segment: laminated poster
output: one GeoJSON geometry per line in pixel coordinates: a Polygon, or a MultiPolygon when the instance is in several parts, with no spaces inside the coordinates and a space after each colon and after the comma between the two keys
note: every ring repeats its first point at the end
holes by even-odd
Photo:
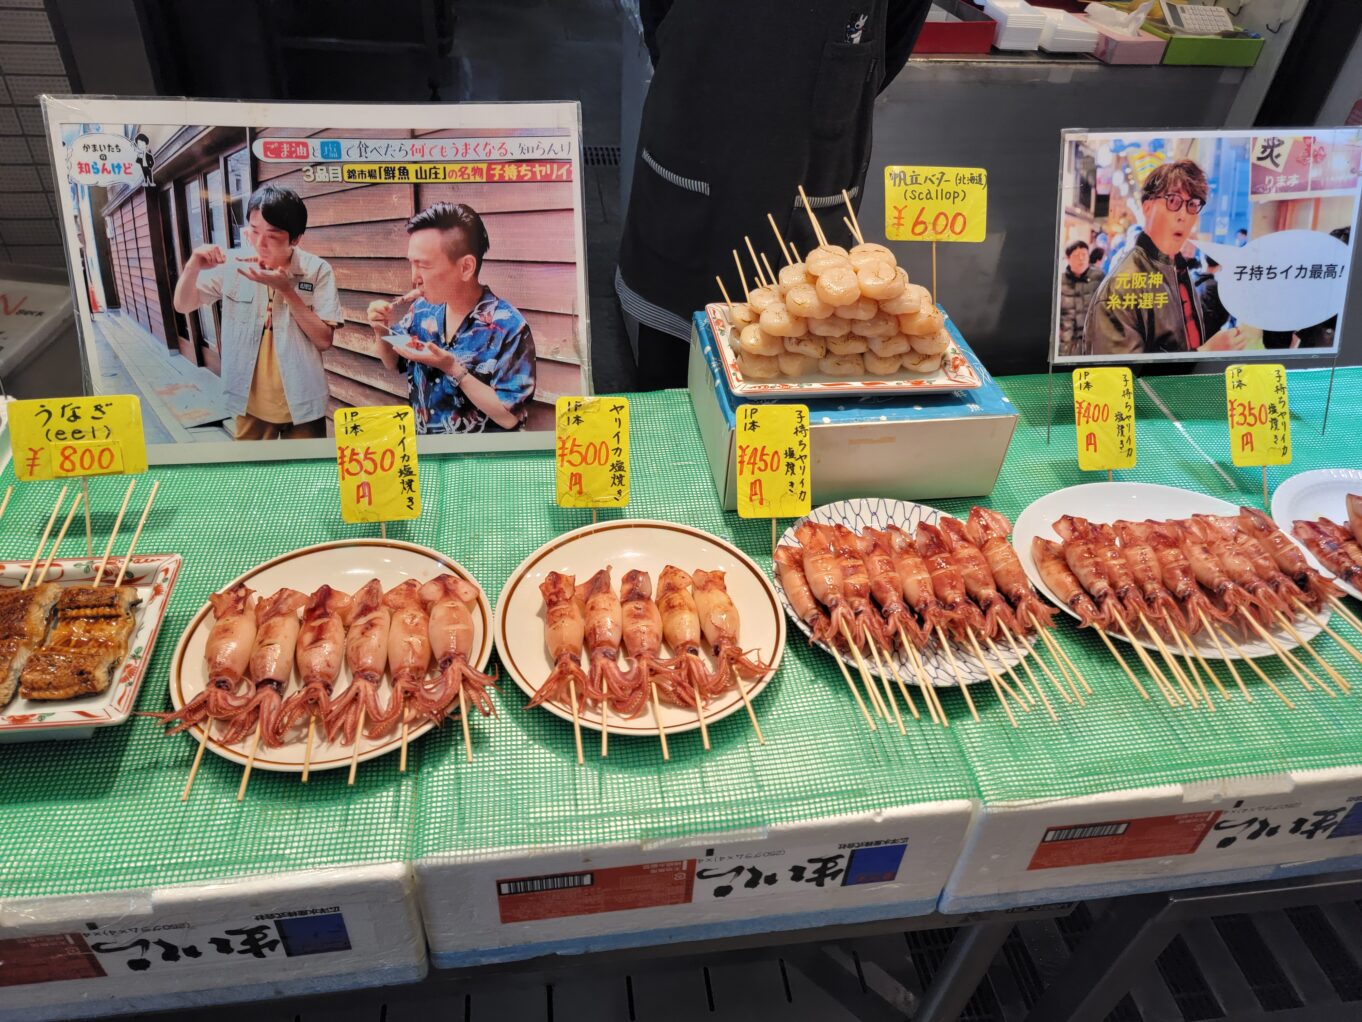
{"type": "Polygon", "coordinates": [[[282,104],[43,97],[88,380],[141,394],[150,458],[159,463],[334,456],[333,415],[339,408],[411,405],[421,453],[552,447],[556,395],[591,393],[585,272],[579,107],[576,103],[398,105],[282,104]]]}
{"type": "Polygon", "coordinates": [[[1362,185],[1362,128],[1293,130],[1063,133],[1051,359],[1054,364],[1264,358],[1276,360],[1293,355],[1337,355],[1362,185]]]}

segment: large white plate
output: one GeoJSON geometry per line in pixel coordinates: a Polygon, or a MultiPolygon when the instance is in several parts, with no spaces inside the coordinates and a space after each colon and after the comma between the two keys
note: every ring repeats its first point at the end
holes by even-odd
{"type": "MultiPolygon", "coordinates": [[[[479,670],[485,669],[491,653],[491,607],[476,580],[458,563],[428,548],[396,540],[360,539],[325,543],[293,551],[257,566],[220,588],[224,592],[242,583],[266,597],[285,585],[308,594],[325,583],[351,594],[376,576],[386,591],[410,578],[424,582],[447,572],[466,580],[479,589],[476,604],[471,610],[474,626],[474,655],[468,659],[479,670]]],[[[204,658],[206,640],[213,624],[210,605],[206,604],[196,614],[182,636],[172,662],[169,685],[172,704],[177,711],[204,689],[208,681],[204,658]]],[[[300,773],[304,767],[306,744],[300,738],[275,749],[259,746],[253,769],[300,773]]],[[[312,747],[311,771],[349,767],[354,746],[327,741],[319,728],[312,747]]],[[[400,748],[402,730],[376,740],[360,735],[360,763],[400,748]]],[[[216,754],[245,766],[252,738],[227,747],[216,739],[223,726],[218,725],[208,746],[216,754]]],[[[348,669],[343,667],[333,693],[340,696],[351,681],[348,669]]],[[[409,730],[408,741],[413,741],[433,726],[428,722],[409,730]]],[[[285,696],[297,691],[295,678],[285,690],[285,696]]],[[[198,742],[202,725],[189,729],[198,742]]],[[[389,691],[385,685],[380,697],[386,699],[389,691]]]]}
{"type": "MultiPolygon", "coordinates": [[[[183,558],[178,554],[145,554],[132,557],[123,584],[136,586],[141,603],[135,610],[136,628],[129,642],[129,655],[119,667],[109,687],[102,693],[59,701],[27,700],[18,695],[5,707],[0,708],[0,743],[50,739],[90,738],[95,728],[119,725],[130,716],[144,678],[171,593],[181,568],[183,558]]],[[[93,580],[96,566],[90,559],[56,559],[45,578],[62,586],[88,584],[93,580]]],[[[19,587],[32,562],[0,562],[0,588],[19,587]]],[[[120,563],[112,562],[105,570],[104,581],[112,585],[120,563]]]]}
{"type": "MultiPolygon", "coordinates": [[[[1014,525],[1013,542],[1026,571],[1035,586],[1072,617],[1077,617],[1045,584],[1031,556],[1032,539],[1038,536],[1058,542],[1059,537],[1052,527],[1054,521],[1067,514],[1085,518],[1095,523],[1109,523],[1119,519],[1138,521],[1186,518],[1194,514],[1236,515],[1240,507],[1195,491],[1154,484],[1127,482],[1100,482],[1075,486],[1053,492],[1037,500],[1022,512],[1014,525]]],[[[1273,656],[1275,651],[1262,638],[1237,638],[1241,649],[1251,658],[1273,656]]],[[[1210,636],[1204,630],[1195,637],[1195,645],[1205,658],[1224,659],[1210,636]]],[[[1307,641],[1320,633],[1320,627],[1312,622],[1299,619],[1292,624],[1307,641]]],[[[1272,633],[1283,648],[1292,649],[1299,644],[1279,628],[1272,633]]],[[[1158,650],[1151,640],[1141,637],[1136,640],[1148,650],[1158,650]]],[[[1328,609],[1315,613],[1324,621],[1328,616],[1328,609]]],[[[1113,638],[1127,641],[1119,631],[1112,631],[1113,638]]],[[[1227,650],[1231,659],[1239,659],[1233,648],[1227,650]]]]}
{"type": "Polygon", "coordinates": [[[796,399],[845,396],[866,397],[960,391],[980,388],[982,382],[971,363],[954,344],[947,351],[940,369],[933,373],[923,374],[904,371],[888,376],[868,376],[859,380],[817,373],[799,377],[774,380],[749,380],[744,377],[731,341],[732,328],[726,304],[710,304],[706,309],[730,390],[737,396],[796,399]]]}
{"type": "MultiPolygon", "coordinates": [[[[868,526],[879,530],[893,524],[913,534],[920,523],[934,524],[946,514],[935,508],[913,502],[882,498],[861,498],[834,502],[817,508],[786,530],[781,539],[782,544],[798,546],[794,531],[803,520],[823,524],[841,524],[858,533],[868,526]]],[[[934,687],[958,687],[958,681],[948,659],[936,643],[920,654],[928,677],[934,687]]],[[[989,681],[988,673],[978,659],[957,642],[952,645],[956,661],[968,684],[989,681]]],[[[1014,666],[1019,660],[1006,642],[995,642],[1003,657],[995,657],[981,638],[980,645],[989,663],[1001,672],[997,665],[1014,666]]],[[[896,648],[892,653],[894,667],[905,681],[916,681],[915,669],[906,652],[896,648]]],[[[810,629],[796,614],[777,576],[777,586],[784,609],[805,635],[811,635],[810,629]]],[[[858,666],[853,656],[833,650],[824,643],[818,644],[855,670],[858,666]]],[[[880,675],[872,657],[865,657],[865,664],[870,673],[880,675]]],[[[1026,650],[1034,639],[1024,640],[1018,636],[1026,650]]]]}
{"type": "MultiPolygon", "coordinates": [[[[771,667],[762,678],[746,682],[749,699],[755,699],[774,677],[784,650],[785,628],[774,588],[753,560],[723,540],[688,526],[659,521],[619,520],[581,528],[553,539],[526,558],[509,577],[496,610],[496,641],[502,663],[525,694],[531,698],[553,669],[546,644],[543,600],[538,586],[551,571],[574,575],[580,584],[602,567],[610,567],[615,588],[626,571],[636,569],[648,572],[656,589],[659,573],[669,563],[686,570],[724,570],[726,587],[741,616],[740,646],[771,667]]],[[[657,724],[650,704],[640,716],[625,720],[612,713],[609,719],[609,733],[656,738],[657,724]]],[[[697,729],[700,723],[695,710],[662,704],[662,723],[669,734],[697,729]]],[[[704,708],[705,722],[712,725],[744,707],[739,691],[732,687],[704,708]]],[[[595,707],[578,715],[582,726],[600,730],[600,713],[595,707]]],[[[547,700],[539,706],[569,721],[573,718],[569,708],[547,700]]]]}
{"type": "MultiPolygon", "coordinates": [[[[1346,498],[1349,494],[1362,494],[1362,471],[1350,469],[1322,469],[1296,474],[1279,485],[1271,498],[1271,513],[1275,522],[1294,541],[1292,526],[1295,521],[1305,519],[1313,521],[1324,516],[1348,529],[1346,498]]],[[[1362,600],[1362,590],[1339,579],[1302,544],[1300,545],[1310,563],[1355,598],[1362,600]]]]}

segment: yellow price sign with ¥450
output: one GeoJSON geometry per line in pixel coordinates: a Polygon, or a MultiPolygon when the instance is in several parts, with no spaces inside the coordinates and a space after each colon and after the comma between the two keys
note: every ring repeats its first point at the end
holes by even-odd
{"type": "Polygon", "coordinates": [[[735,446],[737,512],[743,518],[799,517],[809,513],[811,504],[809,410],[802,404],[747,405],[738,407],[735,446]]]}
{"type": "Polygon", "coordinates": [[[14,401],[8,407],[10,439],[16,475],[23,482],[61,478],[142,473],[148,466],[139,398],[130,394],[14,401]]]}
{"type": "Polygon", "coordinates": [[[890,165],[885,167],[885,231],[887,239],[895,241],[957,242],[982,242],[986,237],[988,174],[983,168],[890,165]]]}
{"type": "Polygon", "coordinates": [[[1136,462],[1136,444],[1133,378],[1130,369],[1122,367],[1079,368],[1073,372],[1073,394],[1079,468],[1086,471],[1132,468],[1136,462]]]}

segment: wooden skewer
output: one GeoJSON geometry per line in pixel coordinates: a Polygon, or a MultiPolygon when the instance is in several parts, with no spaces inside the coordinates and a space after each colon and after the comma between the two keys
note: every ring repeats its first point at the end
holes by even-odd
{"type": "MultiPolygon", "coordinates": [[[[1246,702],[1252,702],[1252,696],[1222,643],[1220,635],[1207,618],[1204,611],[1198,608],[1198,614],[1202,623],[1222,657],[1222,661],[1230,672],[1246,702]]],[[[1228,700],[1229,696],[1222,687],[1222,692],[1228,700]]]]}
{"type": "Polygon", "coordinates": [[[1178,705],[1181,701],[1181,697],[1176,694],[1167,680],[1142,645],[1137,642],[1121,615],[1115,614],[1115,620],[1150,675],[1155,681],[1169,705],[1178,705]]]}
{"type": "Polygon", "coordinates": [[[1136,677],[1126,661],[1120,654],[1105,631],[1099,625],[1092,625],[1093,630],[1107,647],[1109,651],[1140,694],[1146,701],[1150,698],[1147,692],[1136,677]]]}
{"type": "Polygon", "coordinates": [[[935,708],[942,726],[949,727],[949,720],[935,684],[927,677],[920,649],[905,639],[905,643],[919,680],[920,692],[924,693],[924,699],[929,698],[935,708]]]}
{"type": "Polygon", "coordinates": [[[890,707],[892,707],[894,719],[901,733],[906,735],[906,730],[898,706],[898,702],[894,697],[889,677],[882,661],[876,644],[867,633],[867,644],[877,669],[878,674],[890,707]]]}
{"type": "MultiPolygon", "coordinates": [[[[1041,691],[1043,687],[1036,678],[1028,663],[1029,657],[1024,653],[1016,636],[1004,622],[1003,629],[1006,640],[1031,680],[1037,691],[1041,691]]],[[[1030,650],[1035,656],[1036,661],[1067,704],[1073,702],[1072,698],[1067,690],[1050,671],[1038,651],[1030,650]]]]}
{"type": "MultiPolygon", "coordinates": [[[[257,755],[263,724],[263,720],[257,724],[250,751],[237,794],[236,800],[240,802],[244,800],[244,797],[257,755]]],[[[355,763],[352,760],[350,783],[353,784],[355,763]]],[[[364,722],[362,710],[360,722],[361,734],[364,722]]],[[[360,735],[356,735],[356,755],[360,735]]]]}
{"type": "Polygon", "coordinates": [[[694,691],[695,703],[702,739],[703,748],[708,751],[711,747],[706,718],[704,713],[702,696],[698,688],[694,691]]]}
{"type": "MultiPolygon", "coordinates": [[[[315,713],[310,713],[309,718],[308,732],[306,741],[304,767],[301,778],[301,783],[308,783],[310,772],[310,764],[315,739],[316,719],[315,713]]],[[[405,770],[405,755],[406,751],[405,742],[405,721],[404,723],[404,740],[402,769],[405,770]]]]}
{"type": "Polygon", "coordinates": [[[864,660],[859,649],[854,642],[848,627],[843,620],[842,625],[842,634],[856,662],[864,686],[877,715],[886,721],[890,720],[888,709],[883,705],[864,660]]]}
{"type": "Polygon", "coordinates": [[[119,573],[114,584],[115,589],[121,585],[136,548],[150,512],[159,487],[160,479],[154,481],[153,485],[143,512],[140,518],[129,548],[122,561],[119,573]]]}
{"type": "Polygon", "coordinates": [[[850,219],[849,226],[854,236],[859,244],[864,244],[864,237],[861,230],[854,206],[851,201],[848,191],[843,188],[842,193],[850,219]]]}
{"type": "Polygon", "coordinates": [[[1168,623],[1175,643],[1182,655],[1191,677],[1198,687],[1202,698],[1206,705],[1208,712],[1215,712],[1214,702],[1196,666],[1189,648],[1190,640],[1180,632],[1165,614],[1165,619],[1168,623]]]}
{"type": "Polygon", "coordinates": [[[742,264],[737,250],[733,248],[732,252],[738,272],[738,278],[744,294],[744,301],[750,301],[750,293],[748,289],[742,264]]]}
{"type": "Polygon", "coordinates": [[[838,653],[829,646],[833,659],[837,665],[854,697],[857,704],[871,731],[877,730],[877,726],[848,671],[846,665],[838,653]]]}
{"type": "Polygon", "coordinates": [[[209,733],[213,722],[212,718],[205,718],[203,724],[197,749],[185,787],[182,792],[181,801],[187,801],[203,759],[204,753],[209,740],[209,733]]]}
{"type": "Polygon", "coordinates": [[[811,224],[814,233],[821,247],[828,247],[828,242],[815,215],[812,210],[810,203],[801,183],[798,187],[798,191],[811,224]]]}
{"type": "Polygon", "coordinates": [[[1025,699],[1017,694],[1016,690],[1009,684],[1000,671],[986,660],[979,642],[979,633],[971,629],[967,629],[968,636],[976,657],[986,673],[996,677],[1003,691],[1015,701],[1023,712],[1030,712],[1030,707],[1025,699]]]}
{"type": "MultiPolygon", "coordinates": [[[[997,697],[1006,712],[1012,727],[1015,729],[1019,726],[1004,694],[1005,685],[985,658],[972,629],[967,629],[966,634],[975,652],[976,657],[988,676],[997,697]]],[[[1025,708],[1025,704],[1021,701],[1021,705],[1025,708]]],[[[1013,699],[1017,698],[1013,693],[1013,699]]]]}
{"type": "Polygon", "coordinates": [[[409,728],[404,709],[403,718],[401,725],[401,737],[399,763],[399,772],[405,773],[406,771],[408,756],[409,732],[409,728]]]}
{"type": "MultiPolygon", "coordinates": [[[[791,258],[785,242],[774,219],[773,215],[768,212],[767,217],[769,223],[772,229],[783,257],[787,260],[787,265],[793,266],[798,261],[791,258]]],[[[0,508],[1,514],[4,508],[0,508]]]]}
{"type": "Polygon", "coordinates": [[[964,676],[941,626],[937,625],[935,630],[940,644],[956,677],[974,721],[979,722],[980,718],[970,692],[968,683],[964,676]]]}
{"type": "Polygon", "coordinates": [[[0,517],[2,517],[12,497],[14,487],[12,485],[7,486],[3,501],[0,501],[0,517]]]}
{"type": "Polygon", "coordinates": [[[921,720],[920,715],[908,689],[895,664],[892,651],[892,636],[890,636],[888,646],[882,650],[884,662],[899,688],[903,700],[910,710],[915,720],[921,720]]]}
{"type": "Polygon", "coordinates": [[[367,711],[362,705],[357,729],[354,740],[347,784],[352,787],[355,782],[360,744],[363,738],[367,711]]]}
{"type": "Polygon", "coordinates": [[[772,267],[764,252],[761,252],[761,259],[768,275],[772,281],[773,285],[778,283],[778,276],[772,268],[772,267]]]}
{"type": "Polygon", "coordinates": [[[87,537],[87,553],[89,558],[93,559],[94,555],[91,514],[89,491],[89,477],[82,477],[82,495],[85,511],[84,515],[87,537]]]}
{"type": "Polygon", "coordinates": [[[1312,679],[1323,691],[1336,698],[1336,693],[1288,651],[1277,642],[1270,632],[1263,628],[1246,608],[1240,608],[1240,614],[1269,646],[1271,646],[1275,654],[1301,683],[1307,691],[1311,690],[1312,679]]]}
{"type": "Polygon", "coordinates": [[[720,276],[716,275],[715,280],[723,297],[731,318],[735,315],[733,303],[727,292],[720,276]]]}
{"type": "MultiPolygon", "coordinates": [[[[762,286],[769,286],[768,282],[763,274],[763,268],[758,258],[753,245],[749,237],[744,236],[744,241],[746,245],[753,264],[756,270],[757,277],[762,286]]],[[[771,280],[770,285],[776,282],[771,280]]]]}
{"type": "Polygon", "coordinates": [[[27,589],[41,560],[42,554],[67,492],[67,486],[64,485],[59,494],[35,553],[29,569],[21,585],[21,590],[27,589]]]}
{"type": "Polygon", "coordinates": [[[1357,631],[1362,632],[1362,621],[1347,608],[1341,599],[1335,596],[1328,596],[1329,601],[1338,613],[1357,631]]]}
{"type": "Polygon", "coordinates": [[[914,647],[900,623],[898,631],[900,640],[914,667],[919,687],[919,694],[926,705],[933,722],[944,726],[948,726],[943,714],[938,717],[938,710],[935,694],[925,675],[925,671],[914,647]]]}
{"type": "MultiPolygon", "coordinates": [[[[1218,636],[1227,643],[1239,653],[1242,661],[1247,664],[1270,689],[1290,708],[1295,708],[1295,704],[1286,695],[1262,670],[1227,632],[1220,631],[1218,636]]],[[[1218,632],[1211,625],[1213,633],[1218,632]]],[[[1227,665],[1231,662],[1227,660],[1227,665]]],[[[1238,676],[1235,671],[1237,681],[1238,676]]]]}
{"type": "Polygon", "coordinates": [[[600,754],[602,758],[608,758],[608,701],[609,697],[608,688],[608,681],[603,675],[602,680],[602,698],[600,715],[601,723],[601,745],[600,754]]]}
{"type": "Polygon", "coordinates": [[[798,262],[802,260],[802,257],[792,240],[789,244],[789,249],[794,257],[794,261],[798,262]]]}
{"type": "Polygon", "coordinates": [[[1326,621],[1315,614],[1303,603],[1295,598],[1296,607],[1323,631],[1329,635],[1354,659],[1362,664],[1362,654],[1328,625],[1326,621]]]}
{"type": "MultiPolygon", "coordinates": [[[[993,654],[1000,668],[1011,680],[1013,685],[1022,695],[1030,706],[1034,706],[1036,701],[1035,697],[1016,672],[1013,666],[1006,663],[1002,653],[993,639],[985,633],[980,633],[985,643],[993,654]]],[[[1031,677],[1034,684],[1034,676],[1031,677]]]]}
{"type": "Polygon", "coordinates": [[[97,587],[102,580],[115,540],[123,519],[136,483],[135,479],[130,479],[128,487],[114,523],[113,528],[105,548],[102,558],[91,582],[91,587],[97,587]]]}
{"type": "MultiPolygon", "coordinates": [[[[1027,663],[1024,654],[1014,648],[1018,660],[1030,680],[1052,720],[1057,722],[1057,716],[1044,691],[1027,663]]],[[[1030,701],[1034,705],[1034,699],[1030,691],[1016,674],[1011,666],[1004,665],[1007,672],[1012,678],[1016,685],[1030,701]]],[[[1000,663],[1004,663],[1002,654],[993,639],[984,635],[986,643],[1000,663]]],[[[1003,625],[1004,631],[1007,632],[1006,625],[1003,625]]]]}
{"type": "Polygon", "coordinates": [[[1275,611],[1276,615],[1281,624],[1295,642],[1310,655],[1339,687],[1344,694],[1350,693],[1352,685],[1338,673],[1336,669],[1326,661],[1322,657],[1304,638],[1287,617],[1279,611],[1275,611]]]}
{"type": "Polygon", "coordinates": [[[48,552],[47,557],[38,576],[39,583],[45,580],[53,562],[56,554],[67,533],[76,512],[83,501],[82,495],[77,493],[70,506],[67,515],[60,530],[48,552]]]}
{"type": "Polygon", "coordinates": [[[649,680],[650,684],[654,717],[658,733],[662,755],[664,760],[670,759],[665,729],[662,719],[661,706],[655,681],[649,680]]]}
{"type": "MultiPolygon", "coordinates": [[[[1037,633],[1055,661],[1055,666],[1061,678],[1072,690],[1074,698],[1080,707],[1086,706],[1078,681],[1071,675],[1059,648],[1057,639],[1049,635],[1047,630],[1037,626],[1037,633]]],[[[1049,670],[1043,658],[1038,655],[1037,661],[1053,681],[1055,676],[1049,670]]],[[[1061,683],[1060,687],[1063,692],[1065,688],[1061,683]]]]}
{"type": "Polygon", "coordinates": [[[1085,704],[1075,679],[1089,696],[1093,692],[1086,679],[1079,671],[1057,640],[1037,619],[1034,613],[1028,611],[1028,615],[1035,630],[1042,638],[1056,660],[1056,664],[1069,682],[1080,706],[1085,704]]]}
{"type": "Polygon", "coordinates": [[[759,744],[764,745],[765,739],[758,722],[748,693],[744,686],[742,679],[736,671],[734,671],[734,682],[743,700],[745,707],[759,744]]]}
{"type": "Polygon", "coordinates": [[[577,696],[574,679],[569,675],[569,693],[577,761],[579,765],[584,764],[584,759],[577,696]]]}
{"type": "Polygon", "coordinates": [[[472,748],[469,715],[466,700],[466,690],[461,679],[459,694],[461,725],[465,746],[466,762],[471,763],[475,760],[472,748]]]}
{"type": "Polygon", "coordinates": [[[1231,695],[1202,653],[1191,636],[1183,632],[1183,638],[1190,651],[1196,658],[1202,670],[1217,688],[1224,699],[1229,700],[1231,695]]]}
{"type": "Polygon", "coordinates": [[[844,216],[841,218],[844,225],[853,238],[859,243],[863,243],[863,240],[858,237],[857,234],[856,229],[848,218],[844,216]]]}
{"type": "Polygon", "coordinates": [[[1153,641],[1170,672],[1178,682],[1185,698],[1188,703],[1195,707],[1199,701],[1195,688],[1181,669],[1176,660],[1158,635],[1156,630],[1144,614],[1140,613],[1138,618],[1142,626],[1150,636],[1153,641]]]}

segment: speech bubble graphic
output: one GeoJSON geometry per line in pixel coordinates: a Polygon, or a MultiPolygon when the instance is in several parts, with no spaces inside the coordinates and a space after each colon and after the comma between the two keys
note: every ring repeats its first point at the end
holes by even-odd
{"type": "Polygon", "coordinates": [[[1319,324],[1342,311],[1346,290],[1351,246],[1323,231],[1289,230],[1258,237],[1244,247],[1208,242],[1197,242],[1200,249],[1221,264],[1216,276],[1220,301],[1241,325],[1249,325],[1272,331],[1295,331],[1319,324]]]}
{"type": "Polygon", "coordinates": [[[68,180],[74,183],[88,185],[135,184],[142,180],[142,171],[137,162],[137,149],[132,141],[123,136],[110,133],[91,133],[78,136],[68,145],[67,162],[68,180]]]}

